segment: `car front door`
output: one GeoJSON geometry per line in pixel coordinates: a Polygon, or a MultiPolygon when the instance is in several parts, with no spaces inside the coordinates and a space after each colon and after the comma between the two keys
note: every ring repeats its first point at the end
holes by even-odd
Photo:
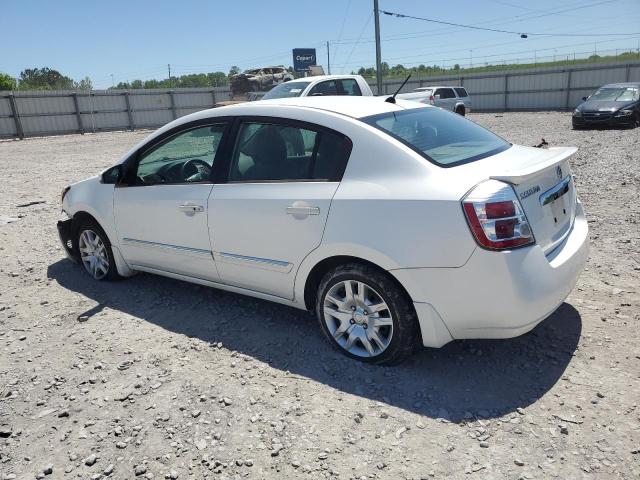
{"type": "Polygon", "coordinates": [[[212,255],[207,222],[207,202],[213,186],[212,173],[227,126],[223,123],[213,123],[187,126],[141,150],[125,167],[126,182],[117,186],[114,191],[114,212],[119,241],[125,259],[135,269],[150,269],[215,281],[219,278],[212,255]]]}
{"type": "Polygon", "coordinates": [[[292,300],[296,272],[303,259],[320,244],[332,199],[339,185],[351,148],[349,139],[338,133],[319,126],[279,119],[263,118],[242,119],[236,126],[235,142],[228,169],[227,182],[215,184],[209,201],[209,226],[215,260],[222,282],[292,300]]]}

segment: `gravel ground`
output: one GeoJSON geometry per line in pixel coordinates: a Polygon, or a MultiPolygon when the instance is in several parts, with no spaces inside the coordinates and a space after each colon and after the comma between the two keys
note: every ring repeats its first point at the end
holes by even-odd
{"type": "Polygon", "coordinates": [[[0,142],[2,181],[0,201],[0,479],[65,478],[350,478],[401,479],[446,478],[515,479],[640,478],[640,329],[640,206],[640,130],[571,131],[569,114],[561,113],[473,114],[471,118],[516,143],[533,145],[543,137],[552,145],[575,145],[581,148],[572,163],[591,228],[591,258],[568,302],[530,333],[508,341],[456,341],[439,350],[425,350],[398,367],[369,367],[342,357],[323,340],[314,319],[304,312],[238,295],[144,274],[117,283],[97,283],[64,257],[55,232],[61,187],[96,173],[147,134],[124,132],[0,142]]]}

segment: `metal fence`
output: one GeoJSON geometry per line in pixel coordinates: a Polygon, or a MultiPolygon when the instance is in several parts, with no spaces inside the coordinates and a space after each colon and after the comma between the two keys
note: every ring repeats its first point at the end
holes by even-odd
{"type": "MultiPolygon", "coordinates": [[[[146,128],[155,128],[183,115],[211,107],[231,98],[227,87],[165,90],[108,90],[85,92],[65,91],[17,92],[0,92],[0,138],[37,136],[146,128]]],[[[623,63],[582,65],[560,68],[554,67],[463,75],[434,76],[410,81],[402,88],[403,93],[418,87],[430,85],[447,85],[464,86],[472,97],[473,111],[568,110],[574,108],[583,98],[605,83],[640,81],[640,61],[623,63]]],[[[383,94],[393,93],[401,84],[403,80],[386,80],[383,94]]]]}
{"type": "MultiPolygon", "coordinates": [[[[451,75],[430,77],[414,81],[410,79],[400,92],[407,92],[419,87],[431,85],[441,85],[464,86],[472,97],[472,106],[474,111],[514,111],[569,110],[574,108],[582,101],[582,97],[587,96],[604,84],[622,82],[640,82],[640,61],[634,62],[606,64],[594,64],[562,67],[551,67],[455,76],[451,75]]],[[[402,84],[402,80],[384,82],[384,94],[392,94],[402,84]]]]}
{"type": "Polygon", "coordinates": [[[220,102],[229,99],[229,91],[225,88],[190,88],[170,90],[98,90],[89,92],[75,91],[32,91],[0,92],[0,137],[6,138],[106,131],[147,128],[156,128],[184,115],[215,106],[220,102]]]}

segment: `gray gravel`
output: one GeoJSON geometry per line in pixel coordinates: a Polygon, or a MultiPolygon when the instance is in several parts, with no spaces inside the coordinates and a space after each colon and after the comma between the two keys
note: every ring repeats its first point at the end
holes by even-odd
{"type": "Polygon", "coordinates": [[[97,173],[146,134],[124,132],[0,142],[2,181],[0,200],[0,479],[61,478],[366,478],[387,479],[458,478],[595,478],[638,478],[640,474],[640,329],[640,206],[640,130],[571,131],[568,113],[512,113],[508,114],[474,114],[470,117],[513,142],[532,146],[543,137],[551,144],[581,147],[572,164],[591,227],[591,259],[574,292],[556,313],[527,335],[512,340],[455,342],[439,350],[425,350],[399,367],[369,367],[342,357],[325,343],[313,318],[304,312],[250,298],[144,274],[116,283],[95,283],[65,258],[54,229],[59,213],[59,192],[66,184],[97,173]]]}

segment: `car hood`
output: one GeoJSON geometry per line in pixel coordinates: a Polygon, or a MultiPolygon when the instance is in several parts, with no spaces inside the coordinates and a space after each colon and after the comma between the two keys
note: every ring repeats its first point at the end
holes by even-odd
{"type": "Polygon", "coordinates": [[[584,112],[613,111],[611,110],[615,111],[632,105],[637,102],[631,101],[624,102],[614,101],[605,101],[589,100],[579,105],[578,109],[584,112]]]}

